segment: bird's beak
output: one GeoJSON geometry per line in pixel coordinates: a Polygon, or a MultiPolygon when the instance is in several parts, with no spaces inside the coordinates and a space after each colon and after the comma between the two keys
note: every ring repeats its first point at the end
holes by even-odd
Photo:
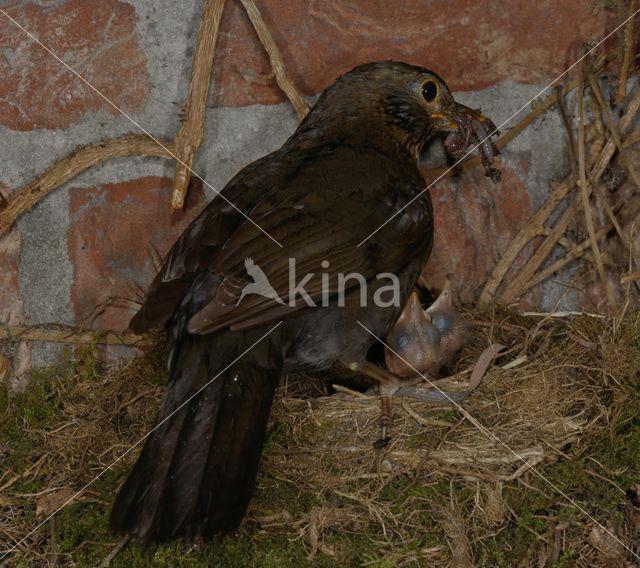
{"type": "Polygon", "coordinates": [[[438,128],[442,132],[449,132],[466,131],[471,128],[479,125],[483,126],[485,130],[490,131],[495,130],[495,126],[492,121],[482,114],[479,110],[473,109],[455,101],[449,108],[442,108],[431,114],[438,128]]]}
{"type": "Polygon", "coordinates": [[[432,112],[431,117],[434,121],[438,131],[444,133],[452,132],[456,132],[459,127],[458,123],[454,120],[453,113],[447,110],[443,110],[436,112],[432,112]]]}
{"type": "Polygon", "coordinates": [[[436,127],[447,133],[444,143],[447,153],[457,160],[465,157],[467,153],[475,147],[479,148],[481,159],[487,175],[496,183],[500,178],[500,172],[492,166],[493,160],[499,153],[498,149],[491,138],[498,132],[493,122],[479,111],[453,101],[450,107],[445,109],[438,109],[434,114],[436,127]]]}

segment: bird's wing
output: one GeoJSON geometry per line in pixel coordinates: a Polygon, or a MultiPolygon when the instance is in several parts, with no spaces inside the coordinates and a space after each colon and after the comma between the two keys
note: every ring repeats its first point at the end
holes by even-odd
{"type": "MultiPolygon", "coordinates": [[[[200,266],[222,276],[222,281],[214,297],[190,319],[189,332],[208,333],[227,327],[238,329],[279,320],[310,306],[301,296],[290,298],[290,290],[310,273],[315,275],[305,281],[304,290],[313,302],[319,303],[323,296],[334,296],[342,287],[345,291],[357,285],[355,277],[340,285],[339,274],[359,273],[368,282],[383,272],[396,273],[425,246],[424,221],[431,222],[431,211],[421,200],[396,217],[364,244],[357,246],[370,233],[389,219],[395,211],[422,187],[420,178],[394,166],[395,162],[375,151],[342,147],[307,157],[288,174],[277,191],[268,192],[248,213],[249,217],[283,247],[278,245],[253,224],[244,219],[210,258],[203,254],[200,266]],[[285,301],[284,305],[261,295],[247,294],[237,306],[243,286],[250,281],[243,260],[248,257],[265,273],[273,289],[285,301]],[[295,282],[290,282],[291,262],[295,263],[295,282]]],[[[181,265],[179,257],[173,264],[181,265]]],[[[202,241],[199,248],[208,245],[202,241]]]]}

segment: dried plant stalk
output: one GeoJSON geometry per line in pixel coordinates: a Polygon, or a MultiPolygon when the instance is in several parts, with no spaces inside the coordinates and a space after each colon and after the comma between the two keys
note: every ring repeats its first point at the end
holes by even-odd
{"type": "MultiPolygon", "coordinates": [[[[582,242],[569,249],[566,255],[539,272],[535,273],[523,286],[521,292],[522,293],[545,280],[550,276],[561,269],[573,260],[584,256],[586,251],[590,246],[591,242],[589,237],[582,242]]],[[[596,240],[598,241],[605,237],[614,227],[611,222],[598,230],[595,234],[596,240]]],[[[636,212],[639,207],[635,207],[636,212]]]]}
{"type": "Polygon", "coordinates": [[[640,177],[637,172],[632,161],[629,157],[628,153],[625,148],[619,131],[612,116],[609,108],[606,104],[599,85],[592,73],[588,78],[590,87],[600,108],[605,122],[611,134],[611,137],[620,155],[622,162],[627,169],[637,187],[640,187],[640,177]]]}
{"type": "Polygon", "coordinates": [[[172,211],[179,210],[183,207],[191,174],[191,168],[194,154],[203,141],[204,135],[205,108],[210,84],[216,44],[222,15],[224,8],[225,0],[206,0],[198,33],[197,42],[193,62],[191,80],[185,110],[186,117],[175,139],[176,170],[174,180],[171,202],[172,211]]]}
{"type": "MultiPolygon", "coordinates": [[[[506,274],[524,247],[529,243],[531,239],[543,233],[544,224],[550,215],[575,186],[575,177],[571,175],[558,184],[548,199],[514,238],[492,272],[483,289],[478,304],[489,302],[496,297],[496,293],[506,274]]],[[[616,149],[614,140],[608,139],[590,171],[590,178],[596,182],[601,178],[616,149]]],[[[620,132],[626,132],[640,109],[640,92],[631,101],[618,126],[620,132]]],[[[528,282],[545,258],[540,254],[531,259],[521,271],[522,278],[518,277],[520,282],[524,283],[528,282]]],[[[561,235],[557,230],[544,242],[555,239],[554,245],[561,235]]],[[[512,285],[509,297],[516,297],[520,292],[512,285]]],[[[549,241],[546,248],[550,252],[553,247],[549,241]]],[[[560,221],[567,221],[562,216],[560,221]]]]}
{"type": "Polygon", "coordinates": [[[447,537],[447,541],[451,551],[452,561],[451,565],[457,568],[473,568],[475,565],[471,546],[467,532],[465,521],[459,510],[457,505],[453,500],[448,507],[440,507],[435,510],[435,517],[440,523],[447,537]]]}
{"type": "Polygon", "coordinates": [[[634,53],[634,17],[632,17],[636,9],[636,0],[629,0],[627,16],[629,19],[624,29],[624,52],[620,67],[618,87],[616,98],[617,103],[620,104],[625,99],[627,92],[627,86],[629,70],[634,53]]]}
{"type": "MultiPolygon", "coordinates": [[[[575,215],[575,209],[570,206],[560,217],[553,228],[549,232],[547,237],[534,253],[520,273],[513,279],[500,296],[501,300],[508,303],[514,300],[521,292],[523,288],[533,275],[537,269],[551,252],[567,229],[570,222],[575,215]]],[[[534,237],[540,233],[534,234],[520,234],[522,240],[526,239],[525,245],[534,237]]],[[[535,224],[530,230],[536,230],[535,224]]],[[[569,187],[573,188],[573,182],[569,187]]],[[[546,221],[546,216],[542,221],[546,221]]]]}
{"type": "MultiPolygon", "coordinates": [[[[486,283],[480,296],[479,303],[485,303],[491,301],[495,294],[506,273],[522,250],[534,237],[538,236],[543,232],[544,224],[553,211],[573,188],[575,181],[572,175],[558,184],[548,199],[514,238],[493,271],[486,283]]],[[[558,230],[552,230],[546,241],[559,239],[564,230],[559,234],[558,230]]],[[[525,281],[526,277],[521,279],[525,281]]]]}
{"type": "Polygon", "coordinates": [[[56,325],[55,327],[33,326],[0,326],[0,339],[7,338],[16,338],[26,341],[45,341],[78,344],[84,344],[125,345],[139,347],[149,347],[155,343],[149,335],[139,335],[128,332],[106,331],[84,331],[73,327],[56,325]]]}
{"type": "Polygon", "coordinates": [[[256,5],[253,0],[240,0],[257,34],[269,57],[276,81],[279,86],[288,98],[296,111],[300,120],[303,119],[309,110],[307,104],[296,90],[286,74],[282,58],[277,46],[266,25],[256,5]]]}
{"type": "Polygon", "coordinates": [[[171,156],[172,142],[164,140],[160,141],[143,134],[130,134],[118,138],[96,142],[76,149],[70,154],[58,161],[38,177],[16,191],[4,209],[0,213],[0,236],[7,233],[17,218],[37,204],[42,199],[52,191],[90,167],[97,165],[109,159],[132,156],[151,156],[167,158],[171,156]]]}
{"type": "Polygon", "coordinates": [[[586,224],[598,274],[602,282],[610,306],[614,311],[617,310],[617,302],[614,295],[607,278],[596,236],[592,213],[589,199],[591,191],[587,181],[585,158],[584,84],[581,79],[578,88],[578,159],[579,181],[586,224]]]}
{"type": "Polygon", "coordinates": [[[621,284],[625,284],[640,280],[640,271],[637,271],[630,274],[624,276],[620,279],[621,284]]]}

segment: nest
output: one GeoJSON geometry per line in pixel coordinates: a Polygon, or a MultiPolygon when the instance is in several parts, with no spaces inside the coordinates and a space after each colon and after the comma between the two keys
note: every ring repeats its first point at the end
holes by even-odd
{"type": "MultiPolygon", "coordinates": [[[[569,548],[580,566],[623,566],[637,548],[640,512],[629,493],[636,476],[624,458],[604,464],[601,454],[611,451],[606,440],[623,447],[621,427],[630,420],[640,420],[640,399],[635,384],[640,374],[640,313],[621,320],[583,316],[575,319],[474,314],[475,342],[465,348],[457,369],[461,378],[491,339],[509,346],[474,394],[459,407],[399,398],[394,399],[392,440],[382,452],[371,444],[379,436],[379,398],[338,386],[333,395],[309,395],[327,388],[326,376],[286,376],[275,403],[254,499],[239,538],[293,541],[306,558],[348,564],[360,539],[368,541],[366,557],[374,564],[390,558],[394,565],[464,566],[509,566],[518,543],[513,534],[530,536],[521,552],[521,566],[551,566],[569,548]],[[584,494],[592,484],[602,487],[603,495],[584,494]],[[506,546],[501,562],[495,546],[506,546]]],[[[151,427],[163,388],[162,349],[156,349],[124,366],[101,367],[87,348],[76,365],[66,364],[19,397],[6,400],[5,441],[10,427],[23,432],[4,449],[0,494],[0,541],[15,543],[92,481],[71,504],[24,540],[15,552],[29,565],[46,565],[53,557],[66,566],[102,554],[117,542],[106,527],[113,495],[135,459],[142,438],[151,427]],[[79,511],[96,513],[87,538],[69,542],[70,522],[79,511]]],[[[214,543],[208,554],[220,555],[223,544],[214,543]]]]}
{"type": "MultiPolygon", "coordinates": [[[[423,541],[425,528],[417,519],[430,515],[444,536],[440,546],[421,550],[413,557],[396,558],[398,565],[428,559],[428,565],[474,566],[484,539],[492,538],[496,529],[518,520],[504,493],[506,487],[562,494],[569,490],[545,475],[545,467],[572,453],[588,451],[589,442],[615,427],[616,413],[630,396],[628,390],[640,371],[640,350],[632,344],[640,330],[640,317],[636,316],[617,329],[612,321],[585,316],[570,323],[542,317],[534,326],[510,321],[475,321],[498,341],[512,347],[489,372],[480,392],[457,408],[406,399],[395,399],[392,443],[382,453],[370,444],[379,434],[379,403],[377,398],[360,394],[340,394],[309,400],[286,396],[276,404],[275,418],[288,432],[265,456],[266,468],[306,492],[317,492],[321,504],[312,510],[300,530],[309,539],[312,557],[318,550],[331,555],[331,545],[322,540],[325,532],[354,531],[368,523],[379,527],[379,558],[393,557],[399,539],[405,543],[423,541]],[[409,489],[390,499],[388,489],[399,481],[409,489]]],[[[591,543],[575,541],[588,566],[608,565],[591,543]]],[[[470,366],[479,354],[484,338],[466,350],[460,366],[470,366]]],[[[598,526],[588,519],[590,504],[576,502],[567,494],[566,505],[582,507],[587,530],[598,526]]],[[[617,546],[618,563],[629,553],[606,533],[617,546]]],[[[536,566],[537,558],[525,565],[536,566]]]]}

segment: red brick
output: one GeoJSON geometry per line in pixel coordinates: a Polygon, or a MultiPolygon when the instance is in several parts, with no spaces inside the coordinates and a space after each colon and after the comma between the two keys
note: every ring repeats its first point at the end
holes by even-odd
{"type": "MultiPolygon", "coordinates": [[[[71,261],[74,267],[74,281],[72,287],[72,299],[78,324],[82,324],[102,304],[111,296],[136,300],[136,290],[146,290],[155,272],[146,244],[151,243],[163,256],[201,208],[205,201],[200,182],[194,182],[189,192],[185,211],[170,217],[169,208],[172,181],[168,178],[147,177],[122,183],[110,184],[95,188],[71,190],[71,221],[68,236],[71,261]]],[[[132,314],[131,310],[112,307],[94,321],[94,327],[102,329],[125,329],[132,314]]]]}
{"type": "Polygon", "coordinates": [[[473,302],[477,299],[481,288],[511,241],[533,212],[532,204],[523,182],[513,170],[501,164],[502,181],[494,186],[483,174],[481,168],[476,168],[464,174],[458,179],[444,179],[431,188],[435,219],[435,235],[432,256],[422,273],[430,287],[440,288],[447,276],[451,277],[455,292],[462,302],[473,302]]]}
{"type": "MultiPolygon", "coordinates": [[[[4,8],[7,12],[51,50],[118,106],[128,112],[142,110],[147,96],[149,80],[145,55],[139,44],[135,28],[136,17],[134,8],[129,4],[115,0],[70,0],[47,8],[30,3],[4,8]]],[[[0,123],[16,130],[31,130],[37,128],[63,128],[75,123],[87,112],[106,110],[112,114],[118,113],[99,96],[6,18],[1,16],[0,33],[0,77],[0,123]]]]}
{"type": "MultiPolygon", "coordinates": [[[[408,0],[400,2],[353,0],[330,0],[302,2],[298,0],[259,0],[257,3],[272,34],[283,55],[285,66],[295,85],[303,94],[315,94],[325,88],[340,74],[361,63],[384,59],[397,59],[425,66],[441,74],[453,90],[481,89],[506,79],[527,83],[548,83],[577,58],[580,45],[591,39],[600,39],[611,26],[611,15],[604,11],[596,14],[592,3],[581,0],[539,0],[513,0],[507,4],[493,0],[408,0]]],[[[213,99],[218,104],[236,106],[284,101],[281,92],[267,76],[271,71],[268,60],[239,2],[227,2],[214,67],[213,99]]]]}

